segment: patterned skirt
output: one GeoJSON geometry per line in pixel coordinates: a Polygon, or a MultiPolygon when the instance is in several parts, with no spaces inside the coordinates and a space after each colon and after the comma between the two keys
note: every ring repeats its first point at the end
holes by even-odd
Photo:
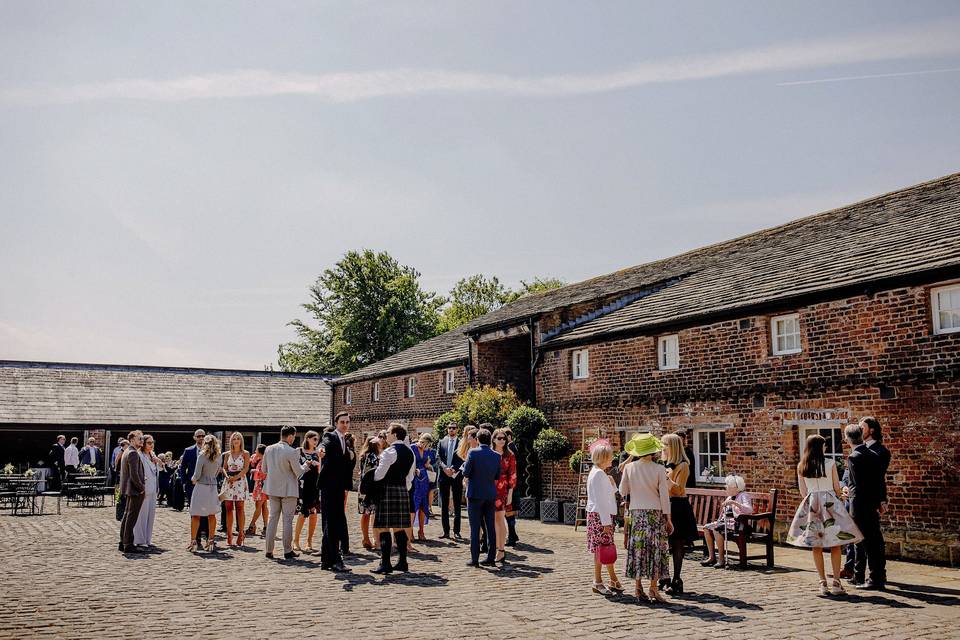
{"type": "Polygon", "coordinates": [[[613,544],[613,536],[612,532],[605,532],[599,514],[595,512],[587,512],[587,548],[589,552],[595,553],[598,547],[613,544]]]}
{"type": "Polygon", "coordinates": [[[669,552],[668,538],[665,527],[666,520],[660,510],[644,510],[629,510],[630,518],[626,554],[626,576],[632,579],[643,578],[665,577],[669,575],[669,568],[668,564],[669,552]]]}
{"type": "Polygon", "coordinates": [[[827,548],[858,543],[863,539],[862,533],[844,507],[843,502],[835,496],[833,492],[820,491],[811,493],[800,503],[787,535],[786,542],[794,546],[808,548],[827,548]]]}
{"type": "Polygon", "coordinates": [[[383,491],[376,504],[374,519],[374,528],[381,529],[398,529],[411,527],[410,508],[410,494],[404,486],[392,485],[383,486],[383,491]]]}

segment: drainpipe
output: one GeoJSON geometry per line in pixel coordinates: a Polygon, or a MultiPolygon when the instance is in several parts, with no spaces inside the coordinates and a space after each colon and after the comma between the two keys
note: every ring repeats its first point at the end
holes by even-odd
{"type": "Polygon", "coordinates": [[[535,382],[535,371],[540,352],[536,349],[534,330],[534,322],[533,317],[529,317],[527,322],[529,337],[530,335],[530,367],[531,403],[535,407],[537,403],[537,398],[535,382]]]}
{"type": "Polygon", "coordinates": [[[473,336],[469,336],[468,351],[468,386],[473,386],[474,382],[473,352],[474,340],[473,336]]]}

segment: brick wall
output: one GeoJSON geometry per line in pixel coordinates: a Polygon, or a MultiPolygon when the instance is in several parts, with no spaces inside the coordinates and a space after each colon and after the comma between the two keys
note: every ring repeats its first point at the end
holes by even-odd
{"type": "Polygon", "coordinates": [[[527,401],[531,399],[530,354],[530,337],[525,334],[510,338],[472,344],[475,372],[475,382],[480,385],[505,386],[513,387],[521,399],[527,401]]]}
{"type": "MultiPolygon", "coordinates": [[[[679,330],[680,370],[657,371],[656,336],[638,337],[590,345],[590,377],[572,381],[570,348],[544,353],[537,371],[537,398],[552,424],[566,432],[579,447],[582,426],[601,426],[612,432],[646,430],[661,433],[708,424],[725,426],[728,450],[727,467],[744,476],[753,490],[781,488],[780,520],[789,521],[799,499],[794,468],[799,459],[799,427],[791,422],[796,410],[839,410],[837,424],[871,414],[881,419],[893,458],[888,479],[892,511],[884,521],[894,549],[909,557],[949,561],[949,545],[960,546],[960,484],[956,480],[960,467],[960,334],[933,336],[927,287],[910,287],[799,308],[803,353],[787,356],[771,357],[769,316],[758,316],[679,330]]],[[[577,480],[565,465],[556,465],[555,491],[565,497],[573,496],[577,480]]]]}

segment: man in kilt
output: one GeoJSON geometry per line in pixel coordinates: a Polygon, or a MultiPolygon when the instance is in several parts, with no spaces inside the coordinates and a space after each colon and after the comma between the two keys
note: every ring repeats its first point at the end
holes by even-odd
{"type": "Polygon", "coordinates": [[[408,537],[405,530],[411,527],[409,491],[411,487],[415,471],[415,461],[413,453],[404,442],[407,435],[406,429],[401,423],[392,423],[387,431],[386,438],[387,446],[381,454],[374,476],[379,485],[379,495],[375,501],[374,534],[378,536],[381,554],[381,561],[377,568],[373,569],[373,573],[388,574],[395,570],[403,572],[408,571],[407,558],[407,549],[408,537]],[[399,561],[392,567],[390,557],[394,539],[398,549],[399,561]]]}

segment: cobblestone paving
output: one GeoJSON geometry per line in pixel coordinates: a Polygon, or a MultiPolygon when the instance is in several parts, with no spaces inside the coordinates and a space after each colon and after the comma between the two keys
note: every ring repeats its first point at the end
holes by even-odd
{"type": "MultiPolygon", "coordinates": [[[[0,603],[0,638],[135,638],[154,633],[216,638],[325,637],[418,638],[527,638],[634,637],[657,638],[851,638],[960,638],[960,579],[957,570],[891,562],[891,591],[879,595],[853,594],[843,600],[818,597],[808,554],[778,548],[778,570],[722,571],[702,568],[690,559],[684,569],[688,594],[665,605],[638,604],[630,595],[608,599],[590,593],[590,569],[582,535],[571,528],[520,521],[522,540],[506,570],[467,569],[467,545],[439,542],[418,543],[422,553],[411,557],[412,574],[381,578],[368,572],[376,563],[373,555],[360,549],[356,516],[351,516],[352,543],[361,553],[346,560],[354,571],[339,575],[319,570],[319,557],[305,555],[295,562],[268,561],[263,554],[264,539],[256,535],[244,549],[192,554],[186,552],[188,515],[160,508],[154,540],[164,551],[150,555],[125,557],[116,551],[118,525],[111,509],[64,507],[62,515],[20,518],[0,514],[0,603]]],[[[433,522],[427,527],[430,538],[439,535],[439,525],[433,522]]]]}

